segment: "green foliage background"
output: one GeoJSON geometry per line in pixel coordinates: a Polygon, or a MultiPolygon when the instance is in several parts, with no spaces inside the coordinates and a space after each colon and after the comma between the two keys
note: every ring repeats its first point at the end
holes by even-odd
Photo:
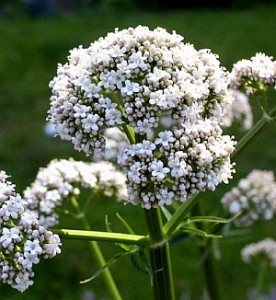
{"type": "MultiPolygon", "coordinates": [[[[51,18],[29,19],[24,16],[12,16],[0,19],[0,34],[1,38],[0,57],[0,167],[12,176],[11,180],[17,185],[17,191],[21,192],[33,181],[39,167],[45,167],[52,158],[72,158],[90,160],[82,154],[73,151],[70,144],[45,135],[43,129],[49,105],[50,92],[48,86],[49,81],[55,76],[57,63],[65,63],[69,50],[81,44],[85,47],[96,39],[117,27],[122,28],[139,25],[146,25],[152,28],[159,26],[164,27],[169,31],[174,30],[185,37],[185,41],[194,44],[197,49],[209,48],[220,56],[221,63],[230,70],[233,63],[242,58],[249,58],[257,52],[263,52],[276,58],[275,28],[276,6],[270,5],[241,11],[229,10],[205,10],[151,11],[143,12],[135,10],[126,12],[94,11],[55,15],[51,18]]],[[[95,292],[95,299],[108,299],[101,277],[89,284],[80,285],[79,281],[91,276],[97,269],[91,257],[85,242],[63,240],[62,254],[51,260],[42,262],[35,267],[35,284],[25,293],[21,294],[0,283],[1,299],[58,300],[84,299],[87,292],[95,292]]],[[[241,262],[239,253],[241,248],[246,244],[268,236],[276,238],[275,221],[255,225],[252,231],[238,237],[225,239],[219,242],[221,253],[222,280],[225,284],[225,293],[228,299],[245,299],[249,289],[254,287],[258,266],[246,266],[241,262]]],[[[248,151],[237,159],[237,172],[233,181],[227,186],[220,186],[215,194],[207,193],[205,201],[209,212],[215,215],[220,215],[221,210],[219,199],[221,195],[254,168],[276,171],[275,143],[276,127],[270,126],[256,142],[248,147],[248,151]]],[[[177,295],[177,299],[203,299],[204,284],[201,269],[201,260],[195,242],[186,238],[172,246],[173,265],[177,295]]],[[[118,211],[128,221],[138,234],[146,232],[142,208],[126,206],[106,200],[101,200],[91,206],[91,223],[94,230],[105,229],[104,220],[107,213],[114,230],[124,231],[115,215],[118,211]]],[[[125,258],[111,269],[126,300],[151,299],[151,292],[148,278],[144,273],[134,268],[129,258],[125,258]]],[[[112,244],[102,244],[106,258],[110,258],[118,251],[112,244]]],[[[261,114],[261,110],[256,99],[251,99],[256,121],[261,114]]],[[[268,288],[276,284],[276,272],[272,270],[266,284],[268,288]]],[[[74,224],[64,218],[62,225],[68,228],[75,228],[74,224]]],[[[275,92],[270,101],[275,101],[275,92]]],[[[241,135],[237,132],[237,139],[241,135]]]]}

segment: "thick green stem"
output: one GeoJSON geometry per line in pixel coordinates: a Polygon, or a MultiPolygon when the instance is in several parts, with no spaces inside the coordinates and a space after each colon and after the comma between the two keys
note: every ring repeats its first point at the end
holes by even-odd
{"type": "Polygon", "coordinates": [[[160,211],[158,208],[153,208],[149,210],[145,210],[145,214],[149,232],[150,239],[152,244],[149,248],[150,259],[152,271],[152,278],[154,297],[155,300],[174,300],[175,298],[172,270],[171,263],[169,243],[164,239],[164,235],[162,229],[162,223],[160,211]]]}
{"type": "MultiPolygon", "coordinates": [[[[122,298],[110,271],[108,268],[104,268],[102,275],[110,296],[113,300],[122,300],[122,298]]],[[[100,268],[105,267],[106,263],[105,259],[96,241],[90,241],[89,244],[90,249],[93,256],[97,263],[100,268]]],[[[85,215],[81,210],[76,199],[72,196],[71,201],[72,205],[77,213],[78,219],[80,223],[84,230],[90,231],[91,229],[88,222],[87,221],[85,215]]]]}

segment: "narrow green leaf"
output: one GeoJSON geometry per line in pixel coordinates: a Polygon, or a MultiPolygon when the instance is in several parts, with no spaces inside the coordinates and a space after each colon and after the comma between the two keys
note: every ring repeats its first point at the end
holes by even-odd
{"type": "MultiPolygon", "coordinates": [[[[130,251],[133,247],[134,246],[127,245],[123,243],[115,243],[117,242],[113,243],[124,251],[130,251]]],[[[105,215],[105,224],[108,232],[113,232],[111,228],[111,224],[108,219],[108,215],[105,215]]],[[[132,233],[130,234],[134,234],[134,235],[136,234],[132,233]]]]}
{"type": "Polygon", "coordinates": [[[196,234],[197,235],[206,237],[211,238],[222,238],[222,236],[220,235],[209,234],[206,232],[193,227],[181,227],[181,231],[188,233],[196,234]]]}
{"type": "Polygon", "coordinates": [[[129,233],[135,235],[135,233],[133,229],[132,228],[123,217],[118,214],[120,213],[116,213],[117,218],[119,219],[128,232],[129,233]]]}
{"type": "Polygon", "coordinates": [[[113,232],[111,228],[111,224],[108,219],[108,215],[105,215],[105,224],[107,232],[113,232]]]}
{"type": "Polygon", "coordinates": [[[118,253],[116,255],[106,262],[106,264],[104,265],[90,277],[87,279],[80,281],[81,284],[84,284],[89,282],[93,280],[102,274],[104,270],[108,268],[117,262],[124,257],[138,251],[139,249],[138,247],[134,247],[131,251],[127,251],[118,253]]]}
{"type": "Polygon", "coordinates": [[[168,209],[163,206],[161,206],[161,209],[167,221],[171,219],[172,215],[169,211],[168,209]]]}
{"type": "Polygon", "coordinates": [[[191,223],[202,222],[219,223],[229,223],[231,222],[239,216],[239,214],[236,215],[230,218],[224,218],[213,216],[196,216],[188,218],[184,220],[184,223],[191,223]]]}

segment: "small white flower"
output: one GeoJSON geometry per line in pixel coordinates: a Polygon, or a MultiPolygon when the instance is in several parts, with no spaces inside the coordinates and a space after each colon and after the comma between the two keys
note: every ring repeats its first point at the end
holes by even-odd
{"type": "Polygon", "coordinates": [[[11,228],[8,228],[4,227],[2,231],[2,234],[0,238],[0,245],[1,243],[2,247],[7,248],[11,245],[9,244],[15,243],[21,241],[22,238],[21,237],[19,229],[15,227],[11,228]]]}
{"type": "Polygon", "coordinates": [[[126,80],[125,82],[125,86],[121,88],[121,93],[130,96],[134,93],[138,93],[139,91],[139,84],[137,83],[131,82],[130,80],[126,80]]]}
{"type": "Polygon", "coordinates": [[[57,254],[61,253],[61,248],[60,250],[61,242],[59,236],[56,234],[51,234],[49,238],[48,236],[48,242],[43,245],[43,248],[45,252],[46,256],[50,257],[54,257],[57,254]]]}
{"type": "Polygon", "coordinates": [[[174,142],[175,138],[174,139],[173,135],[171,131],[163,131],[158,134],[159,138],[156,139],[155,142],[156,145],[161,144],[162,144],[163,147],[167,147],[169,144],[170,143],[174,142]]]}
{"type": "Polygon", "coordinates": [[[168,167],[164,167],[164,165],[162,161],[153,161],[150,165],[150,167],[151,173],[154,178],[156,178],[156,180],[161,181],[163,180],[168,172],[170,172],[170,169],[168,167]]]}
{"type": "Polygon", "coordinates": [[[172,203],[173,198],[174,196],[174,192],[166,190],[167,189],[160,189],[160,190],[156,197],[157,197],[158,201],[158,203],[160,206],[165,205],[171,205],[172,203]]]}
{"type": "Polygon", "coordinates": [[[76,105],[74,106],[74,110],[75,112],[74,117],[79,118],[77,117],[84,118],[85,118],[89,112],[90,110],[89,106],[83,105],[76,105]]]}
{"type": "Polygon", "coordinates": [[[24,252],[28,252],[37,254],[41,254],[42,253],[42,249],[38,240],[34,240],[34,241],[27,240],[24,245],[24,252]]]}
{"type": "Polygon", "coordinates": [[[29,286],[33,285],[33,281],[29,279],[29,275],[27,272],[23,274],[19,274],[15,279],[15,283],[11,286],[21,292],[24,292],[29,286]]]}

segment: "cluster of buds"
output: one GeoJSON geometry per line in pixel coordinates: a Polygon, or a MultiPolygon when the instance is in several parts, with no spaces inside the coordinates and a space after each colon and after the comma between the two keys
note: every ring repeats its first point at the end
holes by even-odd
{"type": "Polygon", "coordinates": [[[250,94],[266,90],[266,86],[276,86],[276,61],[270,56],[268,56],[263,53],[255,53],[257,54],[249,59],[243,59],[234,64],[233,68],[230,74],[231,82],[230,84],[232,88],[237,89],[245,89],[246,93],[250,94]]]}
{"type": "Polygon", "coordinates": [[[240,180],[237,186],[233,188],[223,196],[222,200],[221,200],[224,207],[230,214],[234,215],[239,214],[239,215],[234,221],[235,225],[240,226],[247,226],[251,225],[258,220],[270,220],[274,216],[276,209],[276,183],[273,172],[271,171],[254,170],[249,173],[247,177],[240,180]]]}
{"type": "Polygon", "coordinates": [[[270,267],[276,267],[276,241],[270,238],[266,238],[266,239],[259,241],[260,242],[250,244],[246,246],[242,249],[241,254],[242,259],[245,263],[249,263],[258,259],[264,259],[268,261],[270,267]]]}
{"type": "Polygon", "coordinates": [[[79,161],[60,159],[62,160],[52,160],[47,167],[40,169],[35,180],[30,187],[26,188],[24,192],[24,197],[26,208],[29,210],[37,213],[39,217],[39,222],[48,228],[58,223],[59,221],[59,216],[55,209],[62,205],[63,201],[71,196],[78,196],[80,193],[80,188],[90,189],[92,193],[100,190],[102,195],[111,196],[123,201],[127,196],[126,194],[125,175],[118,171],[110,162],[104,162],[90,163],[79,161]]]}
{"type": "Polygon", "coordinates": [[[15,187],[11,182],[7,180],[8,177],[4,171],[0,171],[0,280],[10,285],[21,292],[25,291],[29,286],[33,284],[33,279],[34,273],[32,267],[39,262],[41,258],[51,258],[60,252],[60,247],[61,243],[58,235],[54,234],[39,223],[35,213],[25,210],[24,202],[20,195],[15,192],[15,187]]]}

